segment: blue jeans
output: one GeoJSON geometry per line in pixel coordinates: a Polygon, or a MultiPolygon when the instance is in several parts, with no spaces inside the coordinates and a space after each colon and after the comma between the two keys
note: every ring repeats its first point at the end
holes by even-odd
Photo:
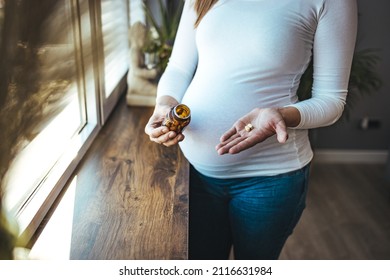
{"type": "Polygon", "coordinates": [[[279,175],[232,179],[218,179],[204,176],[191,167],[190,175],[189,234],[189,259],[209,259],[219,260],[228,259],[232,245],[235,259],[278,259],[283,246],[296,225],[304,209],[309,175],[309,164],[301,169],[279,175]]]}

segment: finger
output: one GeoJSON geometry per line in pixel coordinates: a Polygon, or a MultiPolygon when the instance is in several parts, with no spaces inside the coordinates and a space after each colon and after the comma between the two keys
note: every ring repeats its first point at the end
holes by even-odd
{"type": "MultiPolygon", "coordinates": [[[[226,140],[222,142],[219,143],[216,147],[217,150],[225,146],[239,137],[241,137],[241,135],[237,134],[235,134],[233,135],[226,140]]],[[[222,140],[222,137],[221,138],[222,140]]]]}
{"type": "Polygon", "coordinates": [[[170,130],[165,126],[160,126],[162,127],[153,128],[149,129],[149,133],[148,133],[151,139],[155,139],[160,137],[161,136],[166,134],[169,133],[170,130]]]}
{"type": "Polygon", "coordinates": [[[232,128],[231,128],[222,135],[220,139],[220,142],[224,142],[228,140],[231,137],[237,133],[237,131],[234,125],[232,128]]]}
{"type": "Polygon", "coordinates": [[[269,137],[265,134],[260,133],[254,134],[252,134],[253,131],[249,132],[248,132],[235,140],[231,141],[224,146],[222,148],[219,152],[232,154],[236,154],[242,151],[250,148],[261,142],[262,142],[269,137]]]}
{"type": "Polygon", "coordinates": [[[226,142],[222,145],[220,146],[218,150],[217,150],[220,155],[228,153],[230,153],[231,149],[236,146],[243,142],[247,139],[247,136],[241,136],[237,137],[233,140],[226,142]]]}
{"type": "Polygon", "coordinates": [[[180,142],[184,140],[184,135],[182,134],[178,134],[177,136],[172,139],[171,139],[164,143],[162,143],[163,145],[168,147],[171,146],[176,145],[180,142]]]}
{"type": "Polygon", "coordinates": [[[229,148],[228,153],[231,154],[236,154],[242,151],[250,148],[254,146],[258,143],[260,142],[257,137],[248,137],[237,143],[229,148]]]}
{"type": "Polygon", "coordinates": [[[163,117],[157,115],[153,115],[149,120],[146,126],[145,127],[145,133],[149,135],[151,135],[152,132],[159,128],[159,129],[163,129],[165,130],[168,128],[162,125],[163,117]]]}
{"type": "Polygon", "coordinates": [[[168,129],[168,133],[166,133],[154,138],[152,137],[150,137],[151,140],[159,144],[163,144],[168,142],[175,138],[177,135],[177,133],[173,131],[169,131],[168,129]]]}
{"type": "Polygon", "coordinates": [[[277,135],[277,139],[279,143],[285,143],[287,141],[288,137],[287,129],[285,123],[282,121],[281,121],[276,125],[275,130],[275,131],[277,135]]]}

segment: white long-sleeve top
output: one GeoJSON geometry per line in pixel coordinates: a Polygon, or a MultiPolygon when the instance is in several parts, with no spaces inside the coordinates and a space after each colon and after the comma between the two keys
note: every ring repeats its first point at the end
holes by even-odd
{"type": "Polygon", "coordinates": [[[298,169],[310,162],[313,156],[308,137],[307,129],[333,124],[341,116],[345,103],[357,29],[357,5],[355,0],[219,0],[202,20],[198,27],[194,28],[196,16],[192,1],[186,0],[172,54],[168,66],[159,83],[157,97],[168,95],[189,106],[191,110],[191,124],[184,130],[185,140],[179,144],[185,156],[196,169],[207,176],[218,178],[227,178],[274,175],[298,169]],[[295,106],[301,114],[301,122],[297,127],[288,129],[289,138],[286,143],[280,145],[274,136],[238,154],[218,155],[215,149],[222,134],[227,130],[240,118],[255,108],[295,106]],[[299,102],[296,93],[300,79],[313,55],[314,65],[314,80],[311,99],[299,102]]]}

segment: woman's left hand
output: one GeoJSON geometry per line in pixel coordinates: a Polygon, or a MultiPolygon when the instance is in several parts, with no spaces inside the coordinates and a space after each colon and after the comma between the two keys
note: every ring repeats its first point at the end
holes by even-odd
{"type": "Polygon", "coordinates": [[[278,108],[269,108],[261,109],[257,108],[238,120],[228,131],[224,133],[220,139],[220,143],[216,147],[217,152],[221,155],[229,153],[230,154],[235,154],[247,149],[259,143],[276,134],[278,142],[285,143],[288,137],[285,121],[278,108]],[[248,127],[248,123],[252,125],[252,128],[248,127]]]}

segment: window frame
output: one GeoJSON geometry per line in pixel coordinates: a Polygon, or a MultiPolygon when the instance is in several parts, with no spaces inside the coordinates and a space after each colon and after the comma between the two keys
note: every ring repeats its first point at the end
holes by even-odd
{"type": "MultiPolygon", "coordinates": [[[[106,121],[120,98],[125,91],[127,86],[127,71],[110,95],[106,98],[104,80],[104,51],[101,22],[101,1],[89,0],[70,0],[70,6],[72,15],[74,40],[76,56],[77,80],[78,91],[81,96],[81,101],[85,106],[85,110],[82,111],[86,118],[86,123],[82,128],[78,134],[71,139],[71,144],[48,173],[28,199],[18,210],[15,217],[19,228],[19,246],[27,246],[51,208],[53,207],[70,178],[72,174],[106,121]],[[92,70],[87,68],[86,61],[88,61],[88,52],[92,52],[92,70]],[[89,18],[89,24],[82,23],[82,16],[89,18]],[[81,15],[81,11],[87,11],[87,14],[81,15]]],[[[127,9],[129,8],[129,2],[125,0],[121,0],[126,1],[127,9]]],[[[130,15],[126,10],[127,17],[130,15]]]]}

